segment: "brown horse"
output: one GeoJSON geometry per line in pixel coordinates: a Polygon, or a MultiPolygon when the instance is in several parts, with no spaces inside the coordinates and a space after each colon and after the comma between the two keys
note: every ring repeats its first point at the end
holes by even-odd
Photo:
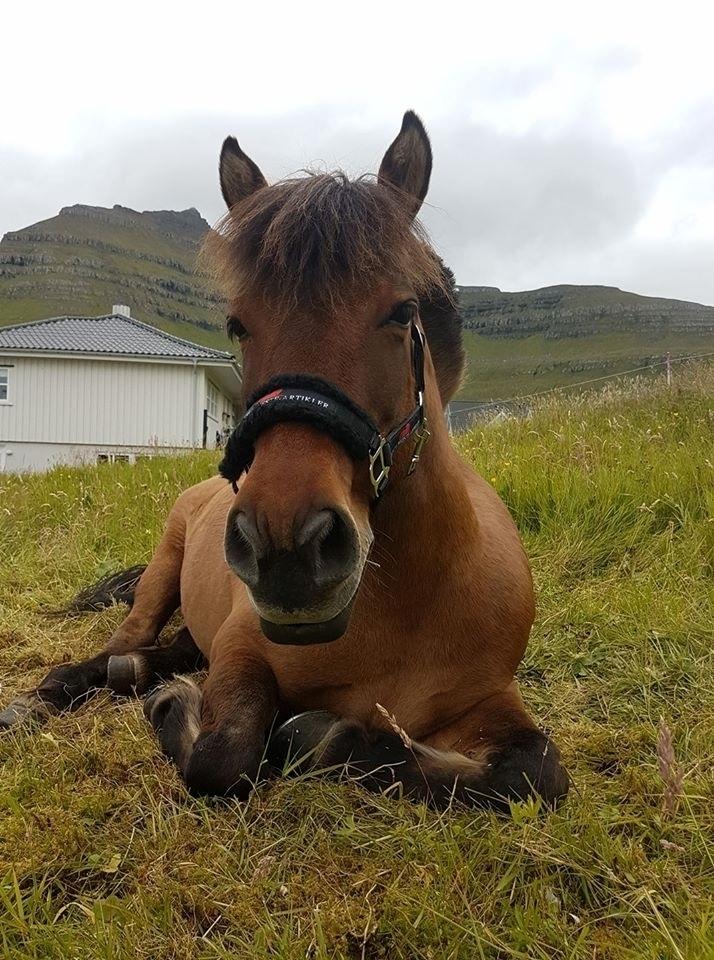
{"type": "MultiPolygon", "coordinates": [[[[440,806],[455,798],[469,804],[501,807],[535,793],[552,806],[567,793],[568,781],[555,746],[528,716],[514,678],[533,622],[534,604],[530,571],[513,520],[492,487],[460,460],[450,443],[442,411],[461,381],[464,358],[451,274],[442,266],[414,220],[428,189],[432,158],[422,121],[409,111],[374,180],[319,173],[270,185],[231,137],[221,152],[220,181],[229,212],[207,242],[207,255],[226,287],[230,305],[229,329],[241,344],[248,411],[228,447],[222,473],[181,494],[170,514],[163,538],[137,584],[133,607],[103,652],[85,663],[54,668],[37,689],[6,709],[0,721],[8,726],[25,714],[65,709],[99,686],[147,692],[158,680],[209,662],[203,689],[182,678],[155,689],[144,708],[162,746],[194,793],[243,796],[269,770],[312,770],[354,776],[369,790],[395,790],[440,806]],[[180,604],[186,626],[169,646],[155,646],[159,633],[180,604]]],[[[108,592],[126,591],[127,578],[118,578],[108,592]]]]}

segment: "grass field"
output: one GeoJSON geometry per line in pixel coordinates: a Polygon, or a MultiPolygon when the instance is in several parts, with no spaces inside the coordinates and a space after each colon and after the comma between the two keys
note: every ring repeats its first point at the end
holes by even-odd
{"type": "Polygon", "coordinates": [[[664,369],[661,362],[669,351],[673,358],[706,354],[714,355],[714,334],[706,332],[653,330],[649,331],[609,331],[593,335],[563,336],[553,338],[537,335],[522,337],[492,337],[466,329],[463,334],[468,360],[464,382],[458,399],[481,401],[508,399],[594,379],[608,377],[659,362],[652,370],[659,374],[664,369]]]}
{"type": "MultiPolygon", "coordinates": [[[[0,737],[0,956],[4,958],[152,958],[316,958],[320,960],[456,960],[524,958],[602,960],[699,960],[714,957],[714,669],[714,367],[679,372],[670,392],[657,380],[540,405],[531,419],[483,427],[458,440],[461,452],[498,488],[520,526],[533,565],[539,600],[539,616],[520,677],[527,703],[561,745],[575,785],[563,810],[543,818],[532,805],[514,805],[510,819],[455,809],[439,816],[421,807],[362,793],[356,786],[284,781],[260,790],[245,806],[188,800],[175,771],[159,755],[136,702],[114,702],[105,694],[74,714],[53,719],[44,729],[0,737]],[[661,774],[661,718],[672,734],[674,750],[661,774]],[[682,794],[663,807],[664,788],[682,774],[682,794]]],[[[119,609],[70,621],[45,617],[40,610],[61,604],[79,587],[112,568],[148,559],[170,504],[181,488],[215,471],[211,455],[0,479],[0,518],[3,561],[0,583],[0,669],[2,701],[38,680],[51,663],[88,654],[105,640],[122,614],[119,609]]]]}

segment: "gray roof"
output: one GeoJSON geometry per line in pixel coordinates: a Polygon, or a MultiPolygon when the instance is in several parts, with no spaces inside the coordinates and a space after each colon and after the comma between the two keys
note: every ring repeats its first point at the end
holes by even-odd
{"type": "Polygon", "coordinates": [[[69,353],[104,354],[147,357],[231,361],[231,354],[199,345],[164,332],[132,318],[116,314],[94,317],[60,317],[0,328],[0,352],[4,349],[69,353]]]}

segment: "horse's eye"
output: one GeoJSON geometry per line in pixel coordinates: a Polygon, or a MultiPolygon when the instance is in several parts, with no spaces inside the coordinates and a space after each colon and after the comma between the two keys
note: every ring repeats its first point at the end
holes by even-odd
{"type": "Polygon", "coordinates": [[[402,303],[395,307],[388,319],[388,323],[405,327],[416,320],[418,311],[417,303],[413,300],[409,300],[402,303]]]}
{"type": "Polygon", "coordinates": [[[240,341],[249,335],[245,327],[237,317],[229,315],[226,319],[226,327],[228,335],[231,339],[237,339],[240,341]]]}

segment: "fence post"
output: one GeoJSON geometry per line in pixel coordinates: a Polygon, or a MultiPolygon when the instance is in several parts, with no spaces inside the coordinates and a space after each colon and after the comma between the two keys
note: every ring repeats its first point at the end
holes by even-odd
{"type": "Polygon", "coordinates": [[[671,387],[672,382],[671,373],[671,352],[668,351],[665,360],[666,372],[667,386],[671,387]]]}

